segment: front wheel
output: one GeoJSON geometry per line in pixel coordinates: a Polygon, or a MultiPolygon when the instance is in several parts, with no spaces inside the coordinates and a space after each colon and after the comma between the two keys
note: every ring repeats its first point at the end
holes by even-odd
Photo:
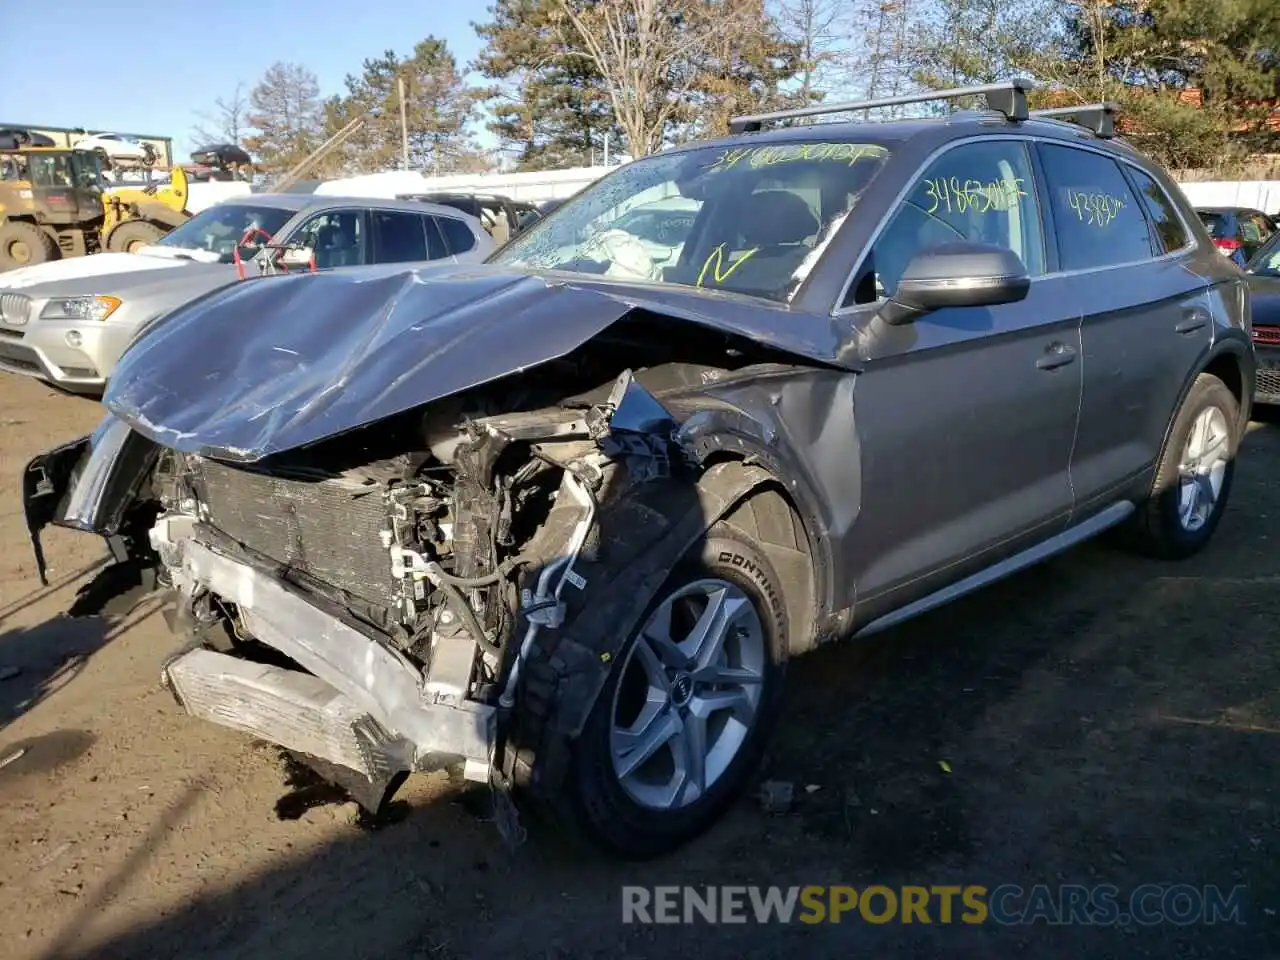
{"type": "Polygon", "coordinates": [[[593,840],[616,854],[635,859],[661,855],[710,827],[751,777],[778,714],[783,683],[788,626],[779,577],[759,548],[733,531],[718,532],[673,573],[643,619],[641,627],[620,651],[618,660],[576,745],[568,786],[569,813],[593,840]]]}
{"type": "Polygon", "coordinates": [[[1174,420],[1148,500],[1140,506],[1131,528],[1133,545],[1142,553],[1166,559],[1181,559],[1199,552],[1213,535],[1227,503],[1233,480],[1240,428],[1240,409],[1236,398],[1220,379],[1210,374],[1201,374],[1194,382],[1174,420]]]}

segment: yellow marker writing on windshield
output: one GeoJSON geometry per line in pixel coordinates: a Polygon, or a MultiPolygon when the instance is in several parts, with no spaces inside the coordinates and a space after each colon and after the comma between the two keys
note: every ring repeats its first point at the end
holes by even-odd
{"type": "Polygon", "coordinates": [[[696,286],[702,288],[704,279],[709,268],[712,269],[712,278],[716,284],[722,284],[748,259],[760,248],[752,248],[746,252],[726,270],[721,272],[725,251],[726,243],[721,243],[707,257],[697,279],[696,286]]]}

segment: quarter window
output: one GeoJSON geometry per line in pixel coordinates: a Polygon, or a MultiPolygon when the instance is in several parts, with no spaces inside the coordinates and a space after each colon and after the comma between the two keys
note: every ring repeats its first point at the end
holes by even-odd
{"type": "Polygon", "coordinates": [[[1154,179],[1144,172],[1132,167],[1130,172],[1142,198],[1146,210],[1154,226],[1161,253],[1169,253],[1183,248],[1188,244],[1189,238],[1173,203],[1165,192],[1154,179]]]}
{"type": "Polygon", "coordinates": [[[475,238],[471,230],[462,222],[456,218],[441,216],[437,220],[443,231],[449,247],[453,254],[462,254],[474,248],[475,244],[475,238]]]}
{"type": "Polygon", "coordinates": [[[1142,209],[1116,162],[1100,154],[1062,146],[1041,146],[1041,152],[1050,203],[1055,223],[1061,268],[1066,271],[1101,268],[1153,258],[1152,238],[1142,209]]]}
{"type": "Polygon", "coordinates": [[[892,294],[909,261],[916,255],[934,247],[958,241],[984,242],[1014,251],[1032,277],[1044,273],[1044,242],[1034,180],[1025,143],[1017,141],[992,140],[958,146],[938,158],[918,179],[874,245],[845,303],[872,303],[892,294]]]}

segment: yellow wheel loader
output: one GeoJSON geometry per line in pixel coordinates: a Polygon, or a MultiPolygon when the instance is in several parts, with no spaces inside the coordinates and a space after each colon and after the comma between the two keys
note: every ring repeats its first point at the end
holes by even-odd
{"type": "Polygon", "coordinates": [[[154,241],[189,218],[186,208],[188,193],[186,174],[176,166],[172,171],[170,183],[158,187],[106,189],[100,157],[93,151],[20,145],[13,148],[0,148],[0,271],[57,259],[105,251],[129,252],[154,241]]]}

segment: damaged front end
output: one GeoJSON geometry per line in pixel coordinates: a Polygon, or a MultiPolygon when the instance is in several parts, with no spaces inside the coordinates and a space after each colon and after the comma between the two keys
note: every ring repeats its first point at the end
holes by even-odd
{"type": "MultiPolygon", "coordinates": [[[[103,534],[119,561],[151,566],[168,593],[167,616],[186,643],[163,667],[163,679],[187,712],[293,750],[339,783],[370,811],[378,809],[407,773],[461,763],[466,778],[508,786],[519,778],[509,733],[523,724],[528,742],[526,665],[542,643],[601,599],[587,585],[593,569],[621,590],[630,560],[638,563],[625,603],[620,597],[613,625],[621,643],[642,605],[642,590],[667,561],[645,550],[675,531],[680,536],[665,551],[676,557],[696,531],[677,529],[687,510],[705,524],[706,504],[662,499],[663,484],[690,484],[691,463],[677,437],[678,421],[626,371],[601,398],[494,415],[454,397],[313,445],[244,465],[159,446],[113,417],[91,436],[32,460],[24,475],[24,504],[43,576],[40,530],[50,523],[103,534]],[[626,518],[602,541],[599,516],[608,510],[626,518]]],[[[568,702],[581,711],[598,689],[609,660],[607,644],[588,654],[599,670],[577,670],[580,688],[568,702]]],[[[552,718],[542,703],[534,726],[573,730],[573,717],[552,718]]]]}

